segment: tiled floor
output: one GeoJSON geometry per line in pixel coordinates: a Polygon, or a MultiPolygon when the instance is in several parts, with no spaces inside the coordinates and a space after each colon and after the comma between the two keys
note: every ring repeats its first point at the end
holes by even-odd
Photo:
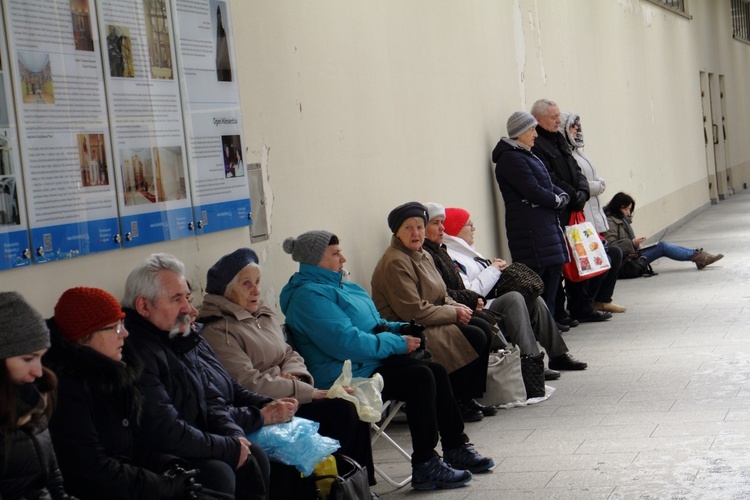
{"type": "MultiPolygon", "coordinates": [[[[723,260],[699,272],[692,263],[659,260],[654,265],[657,277],[618,281],[614,302],[628,306],[628,311],[602,324],[584,324],[563,335],[573,354],[589,363],[588,371],[563,373],[562,379],[547,383],[557,389],[550,399],[537,405],[501,411],[497,416],[467,425],[467,432],[481,453],[495,458],[494,471],[476,476],[465,488],[425,493],[413,491],[409,486],[396,490],[380,479],[374,490],[386,498],[425,496],[454,499],[515,498],[542,499],[750,499],[750,199],[750,193],[745,191],[709,208],[667,237],[670,242],[726,254],[723,260]]],[[[374,460],[396,475],[407,475],[411,468],[384,445],[377,443],[374,460]]],[[[390,428],[392,436],[409,448],[409,430],[401,424],[390,428]]]]}

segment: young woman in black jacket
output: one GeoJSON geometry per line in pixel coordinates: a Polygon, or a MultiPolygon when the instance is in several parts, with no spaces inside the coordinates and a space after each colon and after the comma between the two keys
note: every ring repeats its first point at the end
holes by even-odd
{"type": "Polygon", "coordinates": [[[0,296],[0,497],[6,500],[26,498],[55,499],[70,499],[64,490],[62,477],[58,468],[47,425],[54,403],[56,380],[52,372],[42,367],[41,358],[49,346],[49,333],[41,316],[16,292],[2,292],[0,296]]]}

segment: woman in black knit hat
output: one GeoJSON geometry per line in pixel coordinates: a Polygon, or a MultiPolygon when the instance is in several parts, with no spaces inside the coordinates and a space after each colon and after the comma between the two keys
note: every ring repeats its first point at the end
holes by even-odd
{"type": "Polygon", "coordinates": [[[41,358],[49,346],[49,332],[41,316],[17,292],[2,292],[0,299],[0,498],[47,498],[60,499],[69,498],[64,489],[62,477],[58,468],[47,425],[54,405],[56,378],[50,370],[42,367],[41,358]]]}
{"type": "Polygon", "coordinates": [[[490,324],[481,319],[474,317],[472,309],[451,298],[430,254],[423,250],[427,220],[427,209],[419,202],[410,202],[394,208],[388,216],[388,226],[393,234],[390,244],[374,269],[371,281],[373,301],[382,317],[390,321],[409,321],[413,319],[426,327],[424,333],[434,361],[443,365],[449,373],[454,395],[459,404],[464,422],[481,420],[485,416],[492,416],[497,413],[497,409],[479,404],[474,398],[481,398],[485,390],[490,346],[494,336],[490,324]]]}

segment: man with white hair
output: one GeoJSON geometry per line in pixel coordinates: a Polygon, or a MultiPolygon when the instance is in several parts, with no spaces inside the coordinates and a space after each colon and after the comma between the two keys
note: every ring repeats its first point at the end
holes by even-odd
{"type": "MultiPolygon", "coordinates": [[[[531,112],[538,122],[536,129],[538,136],[531,150],[545,165],[554,184],[565,192],[570,197],[570,203],[560,211],[560,223],[563,228],[568,225],[572,211],[582,211],[590,196],[589,183],[571,152],[566,139],[559,131],[561,116],[559,107],[555,102],[548,99],[539,99],[532,105],[531,112]]],[[[555,313],[556,320],[564,326],[576,326],[578,322],[595,322],[609,320],[613,315],[609,312],[594,308],[594,299],[600,294],[611,298],[613,293],[620,264],[621,257],[608,252],[608,256],[612,261],[612,270],[593,278],[579,282],[566,281],[566,292],[570,317],[565,314],[563,303],[565,295],[558,292],[555,313]]]]}
{"type": "Polygon", "coordinates": [[[171,254],[153,254],[135,268],[127,278],[122,306],[126,314],[125,325],[130,334],[129,341],[143,360],[144,370],[139,380],[139,386],[145,401],[141,423],[140,446],[179,457],[201,471],[198,480],[206,488],[238,498],[266,498],[269,475],[269,461],[262,449],[248,442],[242,429],[231,418],[225,403],[206,379],[196,347],[201,338],[191,330],[191,293],[185,276],[184,265],[171,254]]]}

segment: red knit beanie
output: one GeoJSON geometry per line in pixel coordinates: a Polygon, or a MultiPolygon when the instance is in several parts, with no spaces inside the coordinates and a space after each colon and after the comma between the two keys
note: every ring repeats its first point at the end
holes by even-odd
{"type": "Polygon", "coordinates": [[[443,222],[445,233],[454,236],[458,236],[459,233],[466,224],[470,218],[470,214],[466,210],[459,208],[451,208],[445,208],[445,219],[443,222]]]}
{"type": "Polygon", "coordinates": [[[96,331],[125,317],[120,305],[115,297],[102,289],[85,287],[76,287],[68,290],[63,293],[54,308],[54,320],[64,338],[72,342],[79,340],[96,331]]]}

